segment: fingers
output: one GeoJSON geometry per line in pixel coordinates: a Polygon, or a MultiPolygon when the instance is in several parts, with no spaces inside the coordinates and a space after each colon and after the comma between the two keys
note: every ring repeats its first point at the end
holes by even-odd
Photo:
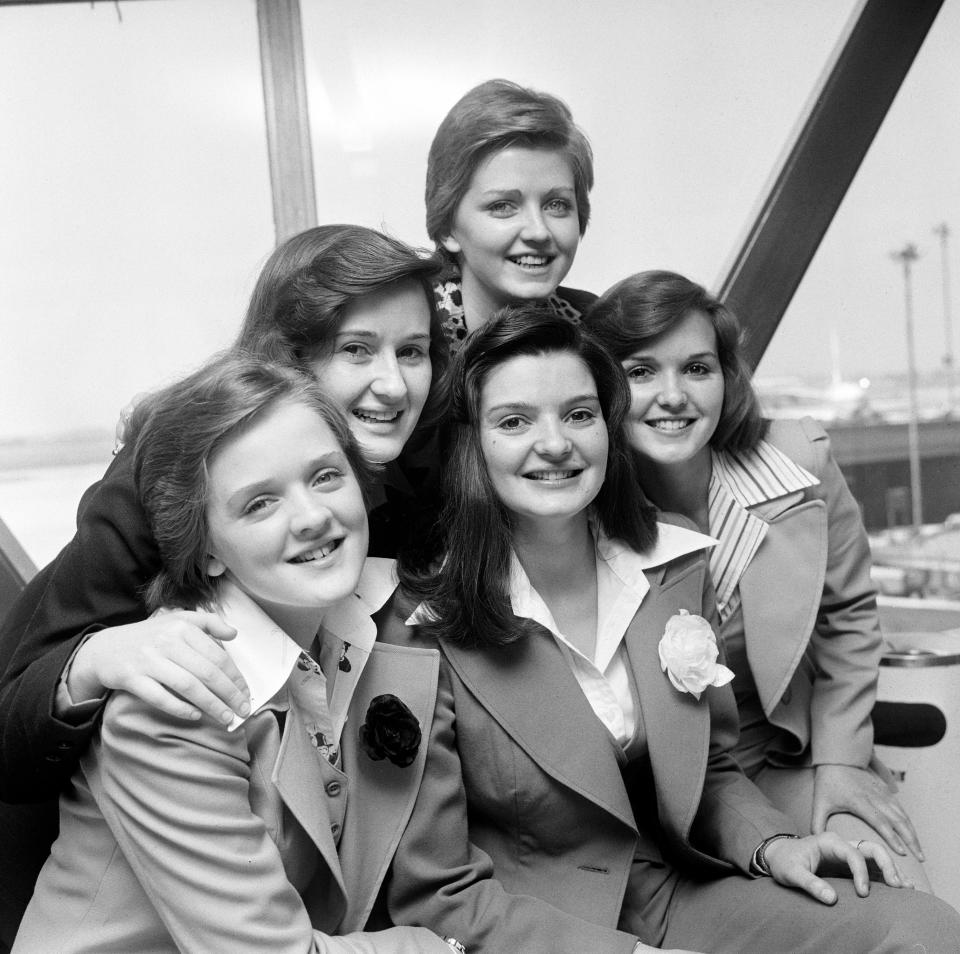
{"type": "Polygon", "coordinates": [[[901,855],[905,855],[910,851],[921,861],[925,860],[916,832],[909,818],[895,798],[889,797],[877,808],[875,820],[866,819],[878,832],[891,847],[901,855]]]}
{"type": "Polygon", "coordinates": [[[902,874],[894,859],[883,845],[869,840],[861,840],[855,845],[855,850],[874,863],[880,871],[884,881],[888,885],[894,887],[903,887],[914,888],[913,883],[902,874]]]}
{"type": "Polygon", "coordinates": [[[788,874],[778,881],[782,884],[795,887],[805,892],[815,899],[826,905],[831,905],[837,902],[836,892],[830,884],[807,869],[800,866],[791,868],[788,874]]]}

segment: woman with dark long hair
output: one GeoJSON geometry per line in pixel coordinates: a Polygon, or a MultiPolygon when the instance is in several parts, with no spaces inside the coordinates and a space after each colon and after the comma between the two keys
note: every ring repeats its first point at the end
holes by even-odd
{"type": "Polygon", "coordinates": [[[719,659],[707,551],[713,542],[680,517],[660,517],[644,502],[623,425],[631,404],[628,386],[614,359],[581,327],[536,305],[502,313],[469,338],[456,360],[452,378],[451,445],[445,477],[444,558],[431,572],[402,574],[417,631],[393,637],[440,650],[443,665],[426,783],[397,853],[390,899],[395,920],[455,931],[470,951],[512,951],[539,954],[648,950],[653,946],[715,952],[895,952],[916,944],[943,951],[960,942],[960,916],[934,897],[906,890],[890,854],[877,842],[850,843],[831,832],[806,836],[743,775],[731,753],[738,731],[730,670],[719,659]],[[471,878],[469,862],[479,855],[492,863],[494,882],[471,878]],[[886,884],[868,884],[867,859],[878,864],[886,884]],[[853,879],[819,876],[821,865],[850,870],[853,879]]]}

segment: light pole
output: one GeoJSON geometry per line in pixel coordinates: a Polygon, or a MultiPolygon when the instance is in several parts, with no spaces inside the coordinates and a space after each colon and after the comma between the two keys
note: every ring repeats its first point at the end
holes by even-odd
{"type": "Polygon", "coordinates": [[[891,253],[892,259],[902,262],[904,274],[909,403],[908,438],[913,529],[915,534],[919,533],[922,522],[922,497],[920,471],[917,382],[914,342],[912,304],[911,269],[912,264],[919,256],[916,246],[912,243],[907,243],[901,250],[891,253]]]}
{"type": "Polygon", "coordinates": [[[955,409],[954,402],[955,398],[954,383],[954,364],[949,275],[948,237],[951,233],[948,226],[944,221],[933,229],[934,234],[939,235],[941,248],[943,303],[945,346],[943,361],[946,377],[946,387],[947,409],[948,415],[953,416],[955,409]]]}

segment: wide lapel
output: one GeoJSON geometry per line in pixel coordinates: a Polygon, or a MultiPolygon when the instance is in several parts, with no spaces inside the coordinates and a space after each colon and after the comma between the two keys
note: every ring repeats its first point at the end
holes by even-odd
{"type": "Polygon", "coordinates": [[[703,695],[699,700],[674,688],[659,664],[658,645],[669,619],[683,609],[695,613],[701,606],[704,568],[697,572],[690,572],[673,582],[662,567],[646,572],[651,587],[627,631],[625,641],[637,688],[657,795],[662,825],[686,838],[700,802],[709,752],[710,726],[709,708],[703,695]]]}
{"type": "Polygon", "coordinates": [[[747,655],[765,713],[769,716],[783,694],[804,652],[815,623],[821,600],[826,566],[827,536],[826,508],[821,500],[813,500],[784,511],[770,521],[769,529],[754,558],[741,577],[740,586],[747,655]]]}
{"type": "Polygon", "coordinates": [[[530,633],[508,646],[479,651],[444,641],[444,654],[469,691],[511,738],[550,777],[605,809],[636,832],[636,827],[614,748],[615,742],[595,714],[551,633],[537,624],[530,624],[530,633]]]}
{"type": "MultiPolygon", "coordinates": [[[[331,829],[331,821],[326,799],[324,772],[317,749],[312,744],[295,711],[288,712],[284,734],[272,779],[283,801],[315,844],[330,873],[331,878],[325,878],[320,871],[311,886],[311,891],[317,894],[313,904],[310,897],[304,896],[314,925],[332,929],[342,919],[348,896],[345,887],[336,845],[331,829]]],[[[327,768],[332,776],[345,780],[341,772],[328,763],[327,768]]]]}
{"type": "Polygon", "coordinates": [[[378,642],[374,647],[354,694],[341,740],[343,766],[350,780],[349,797],[341,840],[340,862],[348,905],[340,929],[345,932],[363,929],[411,813],[423,775],[436,698],[439,667],[439,651],[382,644],[378,642]],[[359,731],[372,698],[384,694],[394,694],[408,707],[420,724],[422,736],[416,758],[410,766],[400,767],[385,759],[375,761],[359,746],[359,731]]]}

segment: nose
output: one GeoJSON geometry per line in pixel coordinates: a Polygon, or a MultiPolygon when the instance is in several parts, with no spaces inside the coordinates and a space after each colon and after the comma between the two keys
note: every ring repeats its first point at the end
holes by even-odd
{"type": "Polygon", "coordinates": [[[548,420],[543,422],[534,448],[541,456],[552,459],[562,459],[569,455],[572,449],[572,443],[559,420],[548,420]]]}
{"type": "Polygon", "coordinates": [[[551,237],[542,209],[538,206],[530,208],[525,208],[521,236],[524,240],[533,243],[541,243],[548,242],[551,237]]]}
{"type": "Polygon", "coordinates": [[[680,376],[674,373],[666,373],[661,380],[661,389],[658,395],[658,402],[660,406],[669,409],[682,409],[687,403],[687,397],[680,376]]]}
{"type": "Polygon", "coordinates": [[[394,404],[406,397],[407,387],[395,355],[391,353],[378,359],[375,376],[371,384],[371,390],[381,399],[394,404]]]}
{"type": "Polygon", "coordinates": [[[327,504],[308,488],[304,487],[295,496],[292,503],[292,513],[290,523],[291,532],[298,537],[309,537],[321,535],[328,529],[333,520],[332,512],[327,504]]]}

